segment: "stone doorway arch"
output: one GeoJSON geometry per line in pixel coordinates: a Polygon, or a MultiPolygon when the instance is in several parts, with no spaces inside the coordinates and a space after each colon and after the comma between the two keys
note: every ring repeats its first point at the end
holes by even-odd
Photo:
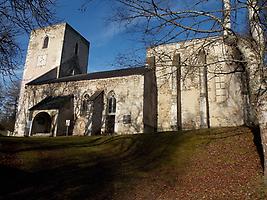
{"type": "Polygon", "coordinates": [[[50,115],[46,112],[40,112],[35,116],[32,124],[31,135],[42,134],[51,134],[51,126],[52,120],[50,115]]]}

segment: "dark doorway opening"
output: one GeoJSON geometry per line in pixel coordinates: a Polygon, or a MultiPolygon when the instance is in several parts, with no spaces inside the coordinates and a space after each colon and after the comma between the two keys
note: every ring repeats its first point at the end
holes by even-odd
{"type": "Polygon", "coordinates": [[[109,134],[113,134],[115,130],[115,115],[107,115],[106,122],[106,133],[109,134]]]}
{"type": "Polygon", "coordinates": [[[104,97],[104,92],[102,91],[97,91],[95,94],[90,97],[92,109],[92,116],[91,118],[92,122],[92,126],[91,135],[101,135],[102,119],[102,115],[104,107],[104,101],[103,103],[104,97]]]}
{"type": "Polygon", "coordinates": [[[45,134],[50,134],[51,132],[51,124],[52,120],[49,114],[45,112],[41,112],[36,115],[33,121],[31,133],[33,135],[38,133],[45,134]]]}

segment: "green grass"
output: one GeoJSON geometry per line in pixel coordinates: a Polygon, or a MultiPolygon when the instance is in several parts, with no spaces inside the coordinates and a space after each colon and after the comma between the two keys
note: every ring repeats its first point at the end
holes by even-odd
{"type": "Polygon", "coordinates": [[[0,130],[0,136],[6,136],[7,135],[7,131],[4,131],[0,130]]]}
{"type": "MultiPolygon", "coordinates": [[[[240,134],[250,138],[251,134],[247,128],[234,128],[207,129],[192,131],[147,134],[135,135],[92,137],[68,137],[46,138],[22,138],[0,137],[0,175],[2,184],[0,193],[3,198],[16,199],[134,199],[128,195],[141,192],[142,199],[145,199],[146,191],[152,191],[157,188],[161,188],[166,184],[168,188],[177,188],[177,179],[186,175],[192,166],[192,159],[197,155],[205,161],[207,155],[208,149],[219,142],[223,142],[223,146],[229,146],[233,145],[231,140],[240,134]],[[136,191],[139,186],[145,192],[136,191]]],[[[229,164],[235,163],[235,158],[227,156],[221,157],[214,162],[221,162],[229,164]]],[[[241,154],[249,154],[247,147],[240,146],[233,149],[241,154]]],[[[255,179],[259,181],[260,171],[255,179]]],[[[257,187],[261,188],[261,181],[257,187]]]]}

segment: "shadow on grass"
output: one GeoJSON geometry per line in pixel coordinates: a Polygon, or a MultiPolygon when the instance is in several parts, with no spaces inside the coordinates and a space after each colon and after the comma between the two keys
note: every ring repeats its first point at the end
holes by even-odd
{"type": "MultiPolygon", "coordinates": [[[[5,199],[72,199],[76,198],[81,199],[95,199],[95,194],[101,194],[101,190],[107,188],[111,190],[110,184],[113,180],[113,168],[107,167],[106,163],[98,163],[91,167],[79,168],[73,164],[73,166],[69,165],[58,169],[43,171],[32,173],[27,172],[20,170],[12,168],[0,167],[1,173],[1,196],[0,198],[5,199]]],[[[109,192],[104,194],[112,194],[112,190],[109,192]]]]}
{"type": "MultiPolygon", "coordinates": [[[[177,173],[182,173],[187,170],[186,162],[192,157],[197,146],[201,145],[205,146],[210,141],[216,139],[223,139],[237,135],[244,131],[244,128],[223,128],[214,130],[204,130],[188,131],[176,133],[165,133],[119,136],[113,137],[107,136],[103,137],[39,139],[5,139],[0,146],[0,175],[2,185],[0,189],[0,199],[83,199],[88,199],[101,200],[116,199],[118,193],[123,192],[130,195],[136,180],[149,176],[148,183],[156,179],[156,177],[150,178],[165,170],[169,172],[168,180],[172,178],[174,171],[169,171],[173,167],[175,171],[181,166],[181,170],[177,173]],[[9,161],[21,159],[23,160],[17,164],[5,164],[1,159],[1,155],[10,156],[9,161]],[[174,161],[173,165],[169,164],[174,161]]],[[[158,189],[162,189],[160,184],[158,189]]]]}
{"type": "Polygon", "coordinates": [[[254,140],[253,140],[255,145],[257,149],[258,154],[260,158],[262,169],[264,169],[264,156],[261,137],[260,131],[260,127],[259,126],[255,126],[250,128],[254,136],[254,140]]]}
{"type": "MultiPolygon", "coordinates": [[[[11,151],[11,155],[16,155],[22,153],[31,155],[32,151],[40,153],[50,151],[52,157],[38,158],[37,165],[33,166],[29,169],[22,170],[23,166],[8,167],[4,165],[0,165],[0,171],[2,185],[0,189],[2,199],[112,199],[112,196],[118,191],[147,171],[155,169],[161,166],[167,160],[168,160],[174,145],[176,147],[185,142],[185,135],[178,136],[174,134],[145,134],[143,135],[124,136],[93,138],[88,140],[84,139],[80,139],[75,142],[50,141],[50,146],[49,143],[38,146],[39,142],[29,141],[25,148],[19,146],[19,142],[17,143],[13,141],[13,146],[18,145],[14,151],[11,151]],[[62,154],[62,160],[54,160],[53,153],[62,154]],[[73,157],[73,151],[78,151],[82,153],[73,157]],[[93,148],[99,150],[91,152],[93,148]],[[32,142],[33,147],[29,144],[32,142]]],[[[9,148],[0,148],[2,153],[8,154],[9,148]]]]}
{"type": "Polygon", "coordinates": [[[63,138],[21,138],[21,140],[15,140],[18,138],[13,139],[15,138],[4,137],[6,138],[1,138],[0,143],[3,146],[0,148],[0,152],[5,153],[14,153],[26,151],[50,150],[55,150],[70,147],[89,147],[92,145],[97,145],[102,144],[97,142],[103,138],[99,137],[95,138],[90,138],[90,140],[86,140],[84,141],[80,140],[76,140],[82,138],[67,137],[63,138]],[[17,144],[20,143],[19,145],[17,144]]]}

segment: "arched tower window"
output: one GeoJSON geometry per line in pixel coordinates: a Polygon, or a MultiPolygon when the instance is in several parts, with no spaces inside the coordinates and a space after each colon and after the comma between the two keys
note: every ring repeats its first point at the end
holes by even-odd
{"type": "Polygon", "coordinates": [[[43,47],[42,48],[44,49],[48,47],[49,39],[49,37],[47,35],[44,39],[43,43],[43,47]]]}
{"type": "Polygon", "coordinates": [[[79,49],[78,43],[76,43],[75,48],[75,55],[78,55],[78,47],[79,49]]]}
{"type": "Polygon", "coordinates": [[[114,92],[113,93],[112,91],[108,97],[108,114],[111,115],[115,115],[116,111],[116,100],[114,92]]]}

